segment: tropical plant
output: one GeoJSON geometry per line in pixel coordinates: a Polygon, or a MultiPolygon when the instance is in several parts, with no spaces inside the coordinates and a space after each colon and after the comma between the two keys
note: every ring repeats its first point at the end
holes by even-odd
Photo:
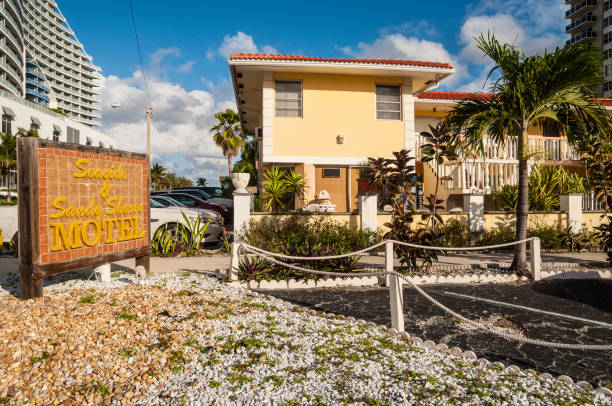
{"type": "Polygon", "coordinates": [[[306,178],[304,174],[300,173],[290,170],[291,171],[285,172],[284,179],[287,191],[292,201],[295,202],[299,201],[302,202],[304,201],[306,190],[306,178]]]}
{"type": "Polygon", "coordinates": [[[228,174],[231,175],[232,171],[232,158],[238,155],[240,148],[244,145],[246,138],[240,126],[238,113],[228,108],[225,112],[217,112],[214,116],[218,121],[217,125],[211,128],[209,132],[213,132],[213,140],[218,147],[222,149],[223,155],[227,157],[228,161],[228,174]]]}
{"type": "MultiPolygon", "coordinates": [[[[599,103],[592,89],[601,82],[602,56],[600,52],[586,45],[573,45],[542,55],[527,56],[517,47],[507,44],[500,44],[493,34],[485,38],[482,34],[477,40],[477,46],[494,64],[486,80],[494,78],[489,90],[493,95],[476,95],[459,102],[450,113],[447,122],[453,134],[468,151],[476,151],[483,155],[485,134],[502,146],[510,137],[518,137],[518,190],[516,240],[526,239],[529,204],[528,195],[528,129],[535,124],[547,131],[566,135],[571,144],[597,133],[609,134],[612,128],[609,114],[599,103]]],[[[513,268],[521,272],[528,273],[525,243],[515,245],[513,268]]]]}
{"type": "Polygon", "coordinates": [[[199,215],[195,218],[191,219],[181,212],[186,226],[180,227],[180,241],[181,247],[187,256],[191,256],[196,254],[199,252],[205,237],[210,222],[203,222],[199,215]]]}
{"type": "Polygon", "coordinates": [[[612,265],[612,216],[608,215],[606,217],[606,222],[602,223],[600,226],[596,227],[597,231],[597,236],[601,242],[601,247],[607,255],[607,259],[610,265],[612,265]]]}
{"type": "MultiPolygon", "coordinates": [[[[410,189],[416,185],[414,167],[412,163],[414,158],[410,155],[410,151],[404,149],[398,152],[392,152],[396,159],[369,158],[371,172],[370,183],[377,182],[383,186],[384,193],[388,198],[393,207],[392,221],[384,225],[390,229],[384,236],[385,238],[422,245],[436,245],[435,243],[440,236],[440,230],[426,227],[416,228],[412,227],[416,210],[414,196],[410,189]]],[[[407,247],[402,245],[396,244],[394,248],[400,262],[409,272],[420,271],[428,268],[437,258],[436,252],[432,250],[407,247]]]]}
{"type": "Polygon", "coordinates": [[[198,177],[196,181],[196,185],[199,187],[205,187],[207,182],[206,178],[202,177],[198,177]]]}
{"type": "Polygon", "coordinates": [[[270,279],[270,271],[272,270],[272,266],[266,260],[256,257],[252,258],[246,257],[240,261],[238,269],[238,278],[241,280],[255,280],[270,279]]]}
{"type": "Polygon", "coordinates": [[[21,137],[37,137],[38,139],[39,135],[38,130],[34,129],[30,129],[26,130],[25,128],[19,127],[16,136],[21,137]]]}
{"type": "Polygon", "coordinates": [[[160,190],[162,187],[165,175],[166,175],[166,168],[162,166],[162,165],[158,163],[154,163],[151,167],[150,178],[151,176],[151,183],[153,190],[160,190]]]}
{"type": "Polygon", "coordinates": [[[268,211],[278,211],[285,206],[284,198],[287,193],[287,186],[284,179],[284,172],[277,167],[273,167],[265,171],[262,191],[265,201],[265,209],[268,211]]]}
{"type": "MultiPolygon", "coordinates": [[[[548,211],[559,210],[560,206],[560,195],[568,193],[584,193],[587,188],[587,179],[569,171],[559,166],[535,165],[530,172],[528,180],[529,192],[529,211],[548,211]]],[[[510,211],[515,211],[518,203],[518,186],[507,184],[493,190],[491,194],[492,199],[496,208],[501,210],[510,211]]]]}
{"type": "Polygon", "coordinates": [[[164,225],[162,229],[156,233],[153,239],[152,237],[151,244],[152,252],[154,256],[158,256],[165,257],[171,256],[175,254],[178,241],[174,234],[169,232],[167,225],[164,225]]]}
{"type": "Polygon", "coordinates": [[[435,127],[429,125],[430,132],[421,132],[420,134],[424,139],[425,143],[421,146],[422,162],[433,162],[434,169],[436,178],[436,182],[434,194],[426,197],[427,204],[425,205],[428,209],[430,213],[427,220],[427,224],[431,219],[431,229],[434,230],[438,223],[441,223],[441,217],[437,215],[437,210],[444,209],[441,205],[444,201],[438,199],[438,195],[439,185],[441,181],[450,180],[450,177],[440,177],[440,168],[443,164],[445,160],[453,160],[457,159],[456,146],[454,143],[454,139],[446,129],[444,123],[440,123],[435,127]]]}
{"type": "Polygon", "coordinates": [[[16,137],[11,134],[0,133],[0,169],[5,177],[6,178],[7,192],[6,201],[11,202],[11,170],[16,164],[16,137]]]}
{"type": "Polygon", "coordinates": [[[262,191],[265,209],[269,211],[277,211],[291,205],[299,199],[303,201],[306,191],[306,178],[304,174],[296,173],[295,171],[277,167],[273,167],[264,172],[264,180],[262,186],[262,191]]]}

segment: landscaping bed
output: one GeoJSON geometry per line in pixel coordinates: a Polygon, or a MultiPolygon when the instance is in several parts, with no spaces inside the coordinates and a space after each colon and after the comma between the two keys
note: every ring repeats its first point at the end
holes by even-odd
{"type": "Polygon", "coordinates": [[[341,402],[364,404],[472,403],[547,404],[611,404],[611,399],[564,382],[525,371],[513,370],[481,360],[470,360],[436,351],[406,337],[392,336],[386,329],[321,313],[312,313],[299,306],[226,286],[214,279],[197,273],[157,274],[148,278],[144,287],[134,285],[130,274],[115,273],[110,284],[74,278],[75,274],[61,275],[45,283],[45,298],[23,302],[13,297],[18,287],[14,273],[0,276],[0,403],[61,404],[262,404],[336,404],[341,402]]]}

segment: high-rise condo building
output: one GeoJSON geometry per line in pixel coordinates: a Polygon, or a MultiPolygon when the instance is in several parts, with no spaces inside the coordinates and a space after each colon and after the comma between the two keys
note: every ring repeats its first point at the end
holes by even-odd
{"type": "Polygon", "coordinates": [[[565,2],[570,8],[566,10],[565,17],[568,21],[566,28],[566,33],[572,36],[566,42],[566,44],[583,43],[588,43],[597,48],[602,50],[605,56],[604,65],[604,82],[602,87],[599,92],[602,97],[612,97],[612,0],[565,0],[565,2]]]}
{"type": "Polygon", "coordinates": [[[56,4],[54,0],[0,0],[0,90],[49,108],[60,109],[70,118],[90,126],[97,126],[101,117],[100,110],[99,82],[101,69],[93,64],[92,57],[87,54],[56,4]]]}

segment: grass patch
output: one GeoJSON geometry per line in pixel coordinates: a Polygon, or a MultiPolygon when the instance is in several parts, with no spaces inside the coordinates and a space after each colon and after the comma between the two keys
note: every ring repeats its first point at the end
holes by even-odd
{"type": "Polygon", "coordinates": [[[132,348],[126,348],[121,351],[121,355],[126,358],[128,358],[132,357],[137,354],[137,350],[132,348]]]}
{"type": "Polygon", "coordinates": [[[100,381],[96,381],[95,391],[98,393],[103,397],[109,396],[111,393],[110,389],[107,385],[100,381]]]}
{"type": "Polygon", "coordinates": [[[122,309],[121,313],[119,317],[124,320],[132,321],[137,319],[137,316],[133,314],[133,309],[129,306],[123,306],[122,309]]]}
{"type": "Polygon", "coordinates": [[[95,302],[95,296],[92,294],[87,294],[81,298],[80,303],[87,304],[94,304],[95,302]]]}

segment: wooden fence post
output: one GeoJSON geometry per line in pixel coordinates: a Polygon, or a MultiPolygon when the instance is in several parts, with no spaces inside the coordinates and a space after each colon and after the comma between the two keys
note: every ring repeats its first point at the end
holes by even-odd
{"type": "MultiPolygon", "coordinates": [[[[388,275],[390,299],[391,317],[391,326],[400,332],[404,332],[403,296],[402,287],[402,280],[396,275],[388,275]]],[[[393,242],[387,241],[385,245],[385,270],[388,272],[392,272],[394,268],[393,265],[393,242]]]]}
{"type": "Polygon", "coordinates": [[[29,299],[43,296],[43,277],[34,277],[34,265],[37,261],[39,256],[39,224],[38,157],[38,137],[17,137],[18,199],[18,250],[21,291],[20,295],[21,299],[29,299]]]}

